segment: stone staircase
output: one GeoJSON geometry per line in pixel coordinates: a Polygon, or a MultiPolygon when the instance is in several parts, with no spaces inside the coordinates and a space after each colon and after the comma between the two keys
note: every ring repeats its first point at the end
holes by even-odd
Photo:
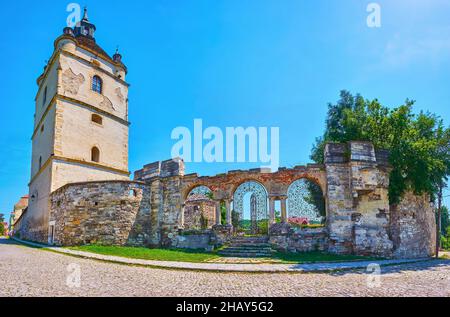
{"type": "Polygon", "coordinates": [[[274,252],[271,248],[271,246],[268,242],[268,237],[249,236],[249,237],[241,236],[243,237],[234,237],[229,245],[223,249],[218,252],[219,255],[226,257],[256,258],[259,257],[271,257],[272,253],[274,252]]]}

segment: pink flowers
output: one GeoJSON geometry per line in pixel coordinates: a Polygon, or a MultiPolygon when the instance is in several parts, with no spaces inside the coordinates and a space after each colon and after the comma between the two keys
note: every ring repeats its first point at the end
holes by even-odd
{"type": "Polygon", "coordinates": [[[288,218],[288,223],[299,226],[304,225],[308,225],[309,223],[309,222],[308,218],[304,217],[292,217],[288,218]]]}

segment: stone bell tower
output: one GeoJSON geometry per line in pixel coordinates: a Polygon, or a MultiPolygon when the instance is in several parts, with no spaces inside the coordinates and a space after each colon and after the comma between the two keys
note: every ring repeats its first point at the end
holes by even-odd
{"type": "Polygon", "coordinates": [[[96,26],[89,21],[86,8],[83,18],[74,28],[65,27],[62,35],[55,40],[53,54],[42,75],[37,79],[38,91],[35,99],[36,103],[32,141],[31,179],[29,185],[30,202],[25,220],[26,239],[47,242],[49,234],[49,194],[68,183],[105,180],[129,180],[128,161],[128,85],[126,81],[127,68],[122,62],[122,57],[117,51],[111,58],[97,43],[95,37],[96,26]]]}

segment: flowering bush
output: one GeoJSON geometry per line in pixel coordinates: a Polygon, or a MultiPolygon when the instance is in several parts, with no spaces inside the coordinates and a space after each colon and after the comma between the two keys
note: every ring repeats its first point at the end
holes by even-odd
{"type": "Polygon", "coordinates": [[[295,226],[304,226],[309,224],[309,222],[308,218],[304,217],[291,217],[289,218],[288,219],[288,223],[295,226]]]}

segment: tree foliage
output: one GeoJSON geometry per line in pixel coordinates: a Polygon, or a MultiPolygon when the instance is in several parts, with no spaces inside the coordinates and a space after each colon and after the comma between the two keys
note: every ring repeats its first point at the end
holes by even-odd
{"type": "Polygon", "coordinates": [[[305,196],[305,201],[315,206],[320,216],[325,220],[326,214],[326,210],[325,201],[321,187],[315,183],[311,181],[307,181],[306,183],[307,185],[307,189],[308,195],[305,196]]]}
{"type": "Polygon", "coordinates": [[[428,193],[433,197],[438,191],[439,187],[444,185],[450,172],[450,130],[436,114],[420,112],[418,115],[413,113],[414,101],[407,99],[404,104],[396,108],[391,109],[382,105],[377,99],[371,100],[364,99],[361,95],[353,96],[349,91],[341,91],[340,98],[336,104],[329,104],[325,132],[322,137],[317,138],[312,150],[311,159],[319,164],[324,162],[323,152],[326,142],[345,142],[357,140],[371,141],[377,149],[386,149],[390,151],[390,162],[393,168],[390,177],[389,199],[391,203],[398,203],[403,193],[411,188],[416,194],[428,193]]]}
{"type": "Polygon", "coordinates": [[[0,214],[0,236],[1,236],[5,235],[4,218],[4,214],[0,214]]]}
{"type": "Polygon", "coordinates": [[[442,235],[449,237],[450,237],[450,217],[449,210],[446,206],[442,206],[441,215],[441,226],[442,230],[441,231],[442,235]]]}

